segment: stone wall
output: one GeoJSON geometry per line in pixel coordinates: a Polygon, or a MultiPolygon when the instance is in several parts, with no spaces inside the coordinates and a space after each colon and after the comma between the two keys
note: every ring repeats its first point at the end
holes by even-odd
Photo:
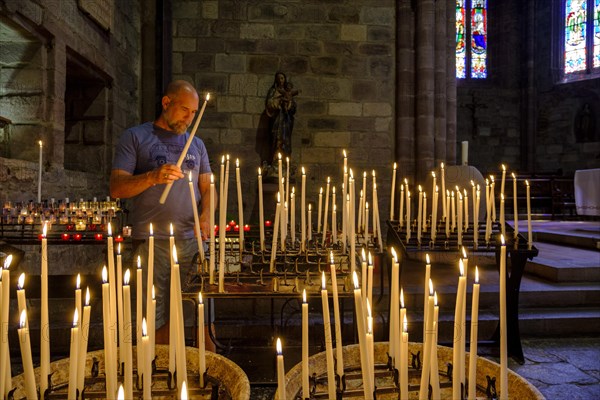
{"type": "Polygon", "coordinates": [[[173,0],[173,77],[193,81],[200,92],[210,92],[212,97],[199,130],[213,161],[213,170],[217,173],[222,153],[241,160],[244,192],[246,218],[251,214],[256,196],[256,176],[264,146],[270,146],[261,120],[268,88],[273,84],[275,72],[281,70],[301,93],[297,98],[298,106],[293,133],[291,165],[298,168],[296,186],[300,183],[300,166],[307,167],[308,201],[315,200],[320,186],[324,186],[328,175],[341,190],[343,148],[349,153],[349,164],[358,178],[364,171],[378,170],[380,184],[389,188],[394,150],[393,141],[395,2],[390,0],[371,2],[355,0],[336,2],[286,0],[274,2],[230,1],[187,1],[173,0]]]}
{"type": "MultiPolygon", "coordinates": [[[[108,194],[108,168],[112,155],[113,137],[125,128],[138,122],[138,98],[140,7],[137,1],[128,0],[126,8],[119,2],[107,2],[109,8],[103,13],[113,25],[107,31],[81,8],[78,0],[50,0],[41,2],[30,0],[0,0],[2,30],[9,33],[2,38],[0,57],[0,116],[10,120],[11,124],[3,129],[3,144],[0,165],[1,200],[26,201],[37,198],[38,140],[43,140],[43,155],[42,198],[80,198],[103,197],[108,194]],[[104,111],[96,124],[86,123],[87,131],[66,140],[66,133],[70,132],[67,86],[72,85],[86,86],[88,78],[103,85],[99,100],[103,103],[104,111]]],[[[83,116],[90,120],[89,113],[83,116]]],[[[99,108],[95,102],[92,108],[99,108]]]]}

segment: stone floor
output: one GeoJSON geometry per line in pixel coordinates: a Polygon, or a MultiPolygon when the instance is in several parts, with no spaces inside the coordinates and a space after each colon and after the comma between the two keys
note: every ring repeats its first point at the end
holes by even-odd
{"type": "MultiPolygon", "coordinates": [[[[509,358],[509,368],[516,372],[537,387],[547,400],[558,400],[562,399],[577,400],[587,400],[600,399],[600,337],[585,337],[581,338],[532,338],[524,339],[522,343],[525,356],[525,363],[520,365],[509,358]]],[[[275,391],[274,386],[264,383],[252,385],[251,400],[271,400],[275,391]]],[[[482,348],[481,355],[498,362],[498,358],[490,354],[494,350],[482,348]]]]}

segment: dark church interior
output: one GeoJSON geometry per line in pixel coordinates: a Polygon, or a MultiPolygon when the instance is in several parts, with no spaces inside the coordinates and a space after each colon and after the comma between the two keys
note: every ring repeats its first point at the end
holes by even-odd
{"type": "Polygon", "coordinates": [[[269,399],[600,399],[600,11],[600,0],[0,0],[0,353],[0,399],[116,398],[269,399]]]}

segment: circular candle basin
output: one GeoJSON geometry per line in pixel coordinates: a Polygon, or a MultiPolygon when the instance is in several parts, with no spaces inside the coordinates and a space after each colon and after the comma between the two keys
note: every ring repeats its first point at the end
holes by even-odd
{"type": "MultiPolygon", "coordinates": [[[[343,396],[344,399],[363,399],[364,395],[361,376],[360,357],[360,351],[357,343],[343,347],[344,370],[346,375],[346,392],[343,396]]],[[[379,342],[374,345],[376,384],[378,390],[377,399],[398,399],[398,392],[392,393],[393,383],[392,373],[386,373],[387,354],[389,347],[388,342],[379,342]]],[[[524,378],[508,369],[509,398],[523,400],[545,400],[544,396],[524,378]]],[[[496,389],[499,393],[500,364],[491,361],[478,356],[477,369],[477,399],[486,399],[487,377],[496,378],[496,389]]],[[[446,364],[452,362],[452,348],[438,345],[438,366],[440,378],[440,393],[442,399],[452,399],[452,384],[446,375],[447,369],[446,364]]],[[[326,360],[325,351],[309,357],[309,376],[316,372],[318,384],[316,390],[327,397],[326,360]]],[[[306,397],[300,396],[302,389],[302,363],[300,362],[287,372],[285,379],[286,383],[286,398],[290,399],[306,397]]],[[[418,399],[421,371],[413,369],[409,361],[409,399],[418,399]]],[[[411,343],[409,345],[409,358],[411,353],[415,354],[420,351],[422,356],[422,343],[411,343]]],[[[465,358],[466,366],[465,376],[468,376],[468,364],[469,358],[468,353],[465,358]]],[[[277,392],[274,398],[278,398],[277,392]]]]}
{"type": "MultiPolygon", "coordinates": [[[[210,352],[206,352],[206,365],[209,378],[218,381],[219,387],[218,399],[235,399],[246,400],[250,398],[250,384],[247,376],[239,366],[223,356],[210,352]]],[[[91,399],[93,393],[105,391],[104,368],[104,350],[99,350],[87,353],[85,372],[86,386],[85,391],[91,399]],[[91,371],[94,358],[98,360],[99,373],[97,378],[91,378],[91,371]]],[[[157,373],[153,375],[152,389],[153,393],[152,399],[179,399],[176,388],[172,390],[172,394],[164,395],[167,390],[167,381],[165,373],[168,369],[169,357],[169,345],[156,345],[156,361],[157,373]]],[[[210,383],[203,392],[199,392],[198,367],[198,349],[194,347],[186,347],[186,353],[188,380],[189,398],[198,399],[211,399],[210,383]]],[[[55,388],[52,394],[64,394],[65,399],[67,395],[69,367],[69,359],[65,358],[51,363],[50,368],[52,374],[52,382],[55,388]]],[[[12,383],[16,390],[14,394],[15,399],[25,398],[24,374],[13,377],[12,383]]],[[[135,371],[133,376],[134,384],[134,398],[141,398],[142,390],[137,391],[135,387],[136,376],[135,371]]],[[[134,371],[137,367],[135,345],[133,351],[133,363],[134,371]]],[[[39,367],[34,372],[39,390],[39,367]]]]}

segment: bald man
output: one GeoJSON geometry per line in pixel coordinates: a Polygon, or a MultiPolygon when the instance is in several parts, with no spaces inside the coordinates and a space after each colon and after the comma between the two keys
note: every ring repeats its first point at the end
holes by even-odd
{"type": "Polygon", "coordinates": [[[152,222],[155,241],[154,283],[156,291],[156,343],[168,343],[169,314],[170,262],[169,239],[171,222],[173,226],[178,258],[184,284],[187,275],[196,271],[191,262],[198,250],[195,234],[201,234],[205,240],[209,232],[210,176],[211,172],[208,155],[204,144],[200,138],[194,137],[180,169],[176,164],[189,137],[188,129],[198,109],[199,97],[194,87],[188,82],[179,80],[169,84],[161,100],[162,110],[160,116],[154,121],[127,129],[121,136],[115,152],[110,180],[110,193],[113,198],[132,199],[128,223],[132,226],[133,256],[140,255],[142,259],[144,282],[147,282],[147,262],[149,229],[152,222]],[[187,176],[191,172],[197,204],[192,204],[187,176]],[[195,232],[193,207],[199,207],[200,232],[195,232]],[[160,204],[159,199],[168,183],[173,184],[165,204],[160,204]]]}

